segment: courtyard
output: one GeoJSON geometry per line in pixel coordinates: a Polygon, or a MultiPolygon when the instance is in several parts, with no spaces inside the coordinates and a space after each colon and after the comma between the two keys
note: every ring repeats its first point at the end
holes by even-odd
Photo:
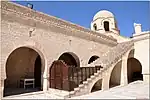
{"type": "MultiPolygon", "coordinates": [[[[109,90],[103,91],[99,91],[93,92],[89,94],[75,97],[69,98],[72,99],[149,99],[149,84],[146,84],[141,81],[136,81],[131,83],[126,86],[119,86],[112,88],[109,90]]],[[[24,94],[16,95],[4,97],[4,99],[32,99],[32,98],[37,99],[62,99],[64,98],[56,95],[50,94],[48,92],[44,93],[43,91],[41,92],[28,93],[24,94]]]]}

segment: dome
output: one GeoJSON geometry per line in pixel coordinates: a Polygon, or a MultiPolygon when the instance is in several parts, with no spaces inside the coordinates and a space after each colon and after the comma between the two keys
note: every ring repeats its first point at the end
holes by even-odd
{"type": "Polygon", "coordinates": [[[93,18],[93,20],[97,20],[95,19],[102,17],[108,18],[106,17],[114,17],[113,13],[109,12],[111,11],[104,10],[99,11],[98,14],[97,12],[93,18]]]}

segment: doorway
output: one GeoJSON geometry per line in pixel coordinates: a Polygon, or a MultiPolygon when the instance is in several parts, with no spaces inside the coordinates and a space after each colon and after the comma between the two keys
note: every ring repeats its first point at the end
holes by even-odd
{"type": "MultiPolygon", "coordinates": [[[[22,47],[15,49],[8,57],[6,64],[6,75],[7,77],[4,82],[4,96],[16,95],[19,94],[33,92],[39,91],[41,88],[41,69],[42,67],[40,55],[33,49],[26,47],[22,47]],[[26,79],[35,79],[34,83],[33,85],[32,83],[25,86],[24,83],[26,79]],[[33,86],[34,85],[34,88],[33,86]]],[[[30,82],[32,81],[27,81],[30,82]]]]}
{"type": "Polygon", "coordinates": [[[109,22],[108,21],[104,21],[104,27],[105,31],[110,31],[109,28],[109,22]]]}
{"type": "Polygon", "coordinates": [[[143,82],[142,68],[142,66],[140,62],[135,58],[129,58],[127,63],[127,67],[128,79],[128,83],[130,83],[138,80],[142,80],[143,82]]]}

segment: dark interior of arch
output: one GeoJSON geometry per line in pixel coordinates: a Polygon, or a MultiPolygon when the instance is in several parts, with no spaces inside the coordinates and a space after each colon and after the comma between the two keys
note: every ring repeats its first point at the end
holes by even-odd
{"type": "Polygon", "coordinates": [[[109,28],[109,22],[108,21],[104,21],[104,27],[105,31],[110,31],[109,28]]]}
{"type": "Polygon", "coordinates": [[[127,65],[128,64],[127,68],[128,78],[128,83],[133,82],[139,80],[143,80],[142,69],[142,65],[141,64],[137,59],[133,58],[129,58],[128,61],[127,65]]]}
{"type": "Polygon", "coordinates": [[[92,56],[88,62],[89,65],[91,63],[100,57],[97,56],[92,56]]]}
{"type": "Polygon", "coordinates": [[[66,64],[70,66],[74,66],[77,67],[77,63],[75,59],[72,55],[68,53],[65,53],[61,55],[58,60],[63,60],[66,64]]]}

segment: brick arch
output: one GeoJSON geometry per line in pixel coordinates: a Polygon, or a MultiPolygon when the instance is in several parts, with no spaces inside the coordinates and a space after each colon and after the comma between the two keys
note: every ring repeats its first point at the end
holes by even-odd
{"type": "Polygon", "coordinates": [[[139,80],[143,80],[142,70],[142,66],[141,62],[137,59],[133,57],[129,57],[131,58],[128,58],[127,63],[127,71],[128,83],[139,80]]]}
{"type": "MultiPolygon", "coordinates": [[[[103,81],[103,75],[101,75],[101,76],[95,79],[94,79],[94,81],[92,81],[92,83],[91,83],[88,91],[89,94],[91,92],[94,85],[97,83],[98,81],[102,79],[102,81],[103,81]]],[[[103,82],[102,83],[103,83],[103,82]]]]}
{"type": "Polygon", "coordinates": [[[122,64],[122,60],[120,60],[113,68],[111,72],[110,80],[109,81],[109,88],[114,87],[120,85],[121,79],[121,72],[122,64]]]}
{"type": "Polygon", "coordinates": [[[131,49],[129,53],[128,54],[128,58],[130,58],[134,57],[135,49],[131,49]]]}
{"type": "Polygon", "coordinates": [[[109,88],[109,84],[111,73],[116,64],[122,60],[121,57],[119,60],[112,65],[110,65],[112,66],[102,72],[104,74],[102,74],[98,77],[97,77],[90,83],[88,93],[90,93],[93,87],[96,82],[102,79],[102,89],[103,91],[105,87],[104,86],[105,83],[106,88],[109,88]],[[107,77],[106,78],[106,76],[107,76],[107,77]]]}
{"type": "Polygon", "coordinates": [[[97,91],[102,90],[102,79],[101,79],[97,81],[94,85],[91,90],[91,92],[93,92],[97,91]]]}
{"type": "MultiPolygon", "coordinates": [[[[40,45],[36,45],[36,43],[32,43],[31,41],[30,45],[28,43],[27,44],[25,43],[25,44],[19,44],[18,46],[15,47],[16,47],[10,50],[9,52],[7,53],[5,60],[4,60],[4,67],[6,67],[7,60],[13,51],[15,51],[17,49],[22,47],[28,48],[33,50],[38,53],[40,56],[41,57],[41,63],[42,63],[42,72],[44,72],[44,70],[46,70],[45,66],[46,66],[46,56],[45,55],[44,52],[43,52],[44,50],[43,51],[40,45]]],[[[6,70],[4,71],[4,76],[5,78],[4,79],[6,79],[6,70]]],[[[5,69],[6,69],[6,68],[5,69]]],[[[44,74],[44,73],[43,73],[44,74]]]]}
{"type": "MultiPolygon", "coordinates": [[[[131,49],[130,49],[122,56],[126,56],[127,57],[126,60],[128,59],[129,55],[130,53],[131,55],[131,50],[133,54],[134,50],[134,47],[132,45],[131,49]]],[[[121,61],[123,61],[121,57],[117,62],[113,64],[113,67],[111,67],[110,72],[111,74],[112,72],[113,70],[116,65],[117,64],[121,61]]],[[[109,82],[110,84],[111,76],[111,75],[109,77],[109,82]]],[[[121,65],[121,67],[122,67],[122,66],[121,65]]],[[[120,79],[121,79],[121,78],[120,77],[120,79]]],[[[121,84],[121,83],[120,82],[120,84],[121,84]]]]}
{"type": "Polygon", "coordinates": [[[143,65],[144,65],[142,61],[143,60],[138,57],[140,56],[135,55],[135,49],[133,48],[129,51],[127,61],[127,77],[128,83],[130,83],[130,79],[132,78],[129,78],[133,75],[129,75],[132,73],[133,70],[133,73],[137,71],[138,73],[139,71],[139,74],[141,77],[140,81],[141,80],[143,80],[143,74],[142,76],[143,70],[143,65]]]}
{"type": "MultiPolygon", "coordinates": [[[[29,78],[30,77],[35,78],[35,87],[38,87],[40,91],[41,90],[43,85],[43,77],[42,77],[45,66],[45,61],[43,53],[39,50],[33,46],[22,45],[24,46],[19,46],[12,50],[10,51],[12,52],[8,53],[7,59],[5,63],[5,75],[6,79],[4,83],[5,83],[4,88],[4,96],[11,95],[13,94],[9,94],[9,88],[14,88],[18,89],[20,86],[18,82],[19,82],[21,78],[25,77],[29,78]],[[39,64],[41,65],[37,65],[37,61],[36,61],[39,56],[40,63],[39,64]],[[15,77],[15,80],[12,80],[13,77],[15,77]],[[14,69],[15,72],[11,71],[13,72],[10,71],[14,69]],[[12,64],[14,64],[15,65],[11,67],[12,64]],[[26,67],[26,66],[30,66],[31,67],[26,67]],[[30,57],[27,55],[31,55],[30,57]],[[24,65],[22,66],[21,64],[22,64],[24,65]],[[26,53],[28,54],[23,54],[26,53]],[[31,58],[30,60],[28,59],[31,58]],[[23,62],[21,63],[19,62],[23,62]],[[38,70],[38,74],[37,72],[38,70]],[[21,58],[18,58],[19,57],[21,58]]],[[[17,94],[17,92],[14,92],[14,94],[17,94]]],[[[23,90],[22,93],[24,93],[23,90]]]]}
{"type": "MultiPolygon", "coordinates": [[[[65,56],[69,56],[67,57],[70,58],[70,62],[71,60],[72,64],[73,62],[76,67],[80,67],[80,61],[78,56],[73,52],[65,52],[61,54],[58,59],[59,60],[63,60],[63,58],[61,57],[65,56]],[[61,59],[61,58],[62,58],[62,59],[61,59]]],[[[68,62],[63,61],[66,63],[68,62]]]]}

